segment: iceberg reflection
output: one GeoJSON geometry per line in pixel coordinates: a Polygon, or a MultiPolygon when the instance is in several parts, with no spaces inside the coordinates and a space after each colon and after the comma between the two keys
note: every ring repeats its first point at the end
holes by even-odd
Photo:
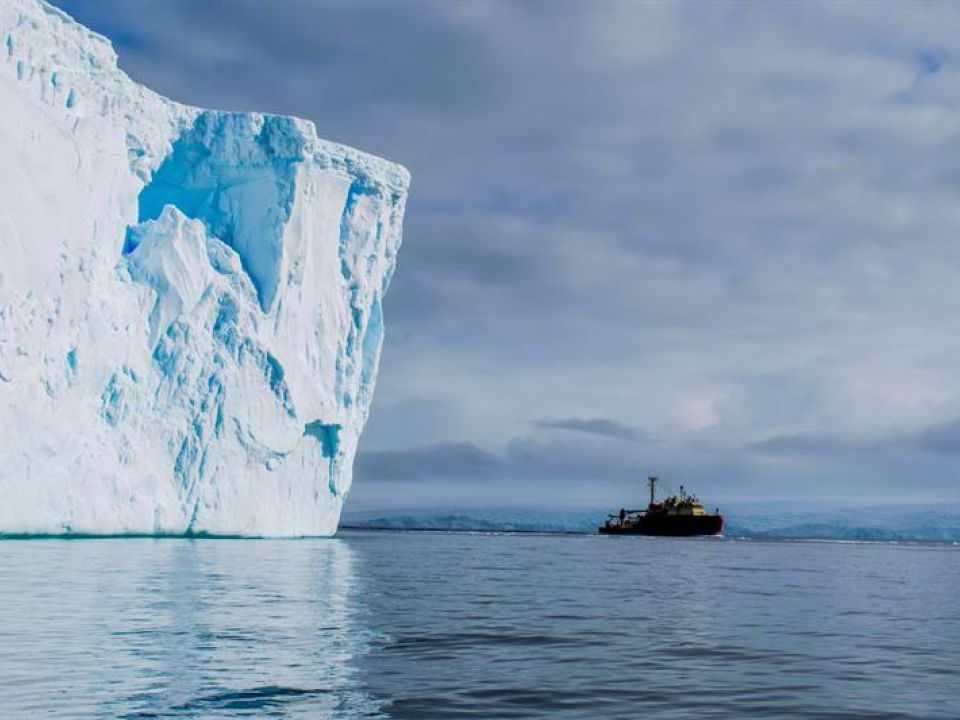
{"type": "Polygon", "coordinates": [[[363,624],[362,590],[350,548],[342,540],[272,541],[197,541],[133,539],[97,541],[8,542],[3,544],[5,566],[25,578],[31,592],[16,595],[7,588],[0,593],[4,611],[0,624],[0,671],[10,670],[30,679],[30,688],[0,690],[0,713],[11,717],[41,709],[54,716],[113,717],[163,717],[296,715],[331,717],[378,716],[379,705],[363,691],[353,659],[367,651],[372,634],[363,624]]]}

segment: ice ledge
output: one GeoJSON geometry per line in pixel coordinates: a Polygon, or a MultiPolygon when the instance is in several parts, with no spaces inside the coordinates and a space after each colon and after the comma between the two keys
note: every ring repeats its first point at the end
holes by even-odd
{"type": "MultiPolygon", "coordinates": [[[[402,165],[343,144],[321,138],[313,121],[297,117],[256,112],[240,112],[203,109],[179,103],[136,83],[118,65],[118,56],[109,39],[79,23],[65,12],[43,0],[4,0],[0,5],[0,33],[6,62],[14,66],[18,80],[38,80],[32,89],[46,102],[68,105],[71,110],[80,98],[91,95],[88,91],[98,89],[114,97],[104,99],[96,109],[101,114],[123,114],[130,111],[121,98],[134,96],[144,105],[171,116],[175,134],[196,121],[196,115],[206,112],[220,112],[231,115],[246,114],[259,123],[270,117],[287,119],[297,126],[304,140],[304,156],[349,172],[365,174],[397,192],[406,193],[410,183],[410,172],[402,165]],[[66,72],[61,78],[57,70],[66,72]]],[[[133,153],[144,148],[134,136],[133,153]]],[[[157,152],[156,160],[162,160],[167,152],[157,152]]]]}

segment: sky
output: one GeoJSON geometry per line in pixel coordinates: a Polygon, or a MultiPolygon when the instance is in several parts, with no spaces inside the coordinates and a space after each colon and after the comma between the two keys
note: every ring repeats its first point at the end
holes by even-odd
{"type": "Polygon", "coordinates": [[[371,418],[362,440],[350,502],[354,508],[528,505],[617,507],[644,494],[643,478],[651,473],[694,490],[711,505],[752,500],[881,504],[960,498],[960,6],[955,3],[449,1],[193,0],[58,0],[57,5],[112,40],[130,76],[177,101],[208,107],[293,114],[315,121],[320,135],[403,163],[413,174],[398,268],[385,303],[387,334],[371,418]]]}

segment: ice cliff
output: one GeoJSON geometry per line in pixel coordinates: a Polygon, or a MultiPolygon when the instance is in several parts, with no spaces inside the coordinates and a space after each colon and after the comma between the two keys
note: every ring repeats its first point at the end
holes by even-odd
{"type": "Polygon", "coordinates": [[[335,531],[374,386],[383,335],[381,302],[394,268],[409,175],[398,165],[319,139],[309,121],[260,114],[216,112],[179,105],[137,84],[120,71],[110,43],[39,0],[0,0],[0,514],[0,534],[75,533],[215,534],[285,536],[329,534],[335,531]]]}

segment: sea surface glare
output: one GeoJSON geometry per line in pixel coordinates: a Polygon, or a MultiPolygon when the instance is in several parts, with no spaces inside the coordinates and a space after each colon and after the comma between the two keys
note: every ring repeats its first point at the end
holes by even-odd
{"type": "Polygon", "coordinates": [[[346,532],[333,540],[9,540],[0,542],[0,718],[387,718],[960,718],[960,548],[955,546],[436,533],[346,532]]]}

